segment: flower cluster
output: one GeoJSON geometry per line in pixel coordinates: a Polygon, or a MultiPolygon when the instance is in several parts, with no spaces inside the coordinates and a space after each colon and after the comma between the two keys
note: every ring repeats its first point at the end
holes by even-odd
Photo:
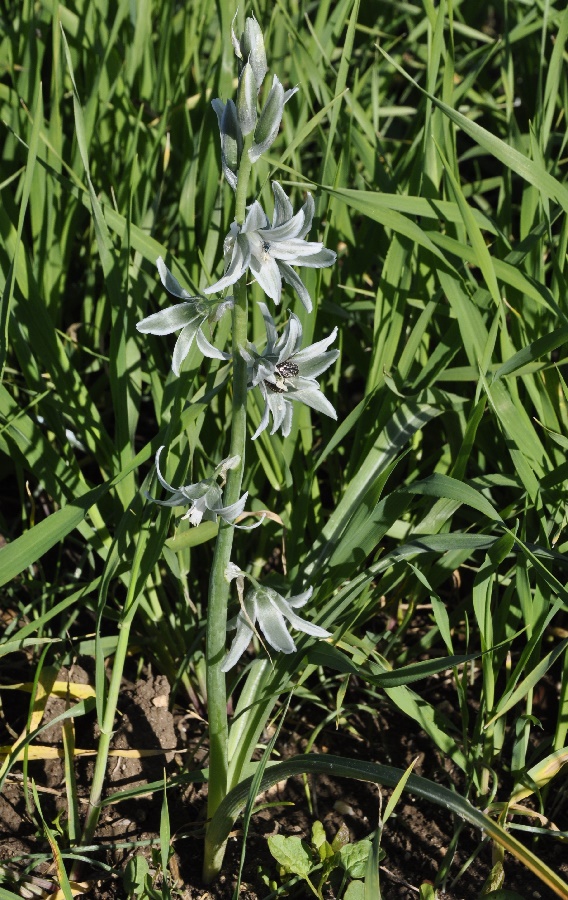
{"type": "Polygon", "coordinates": [[[261,112],[257,115],[257,98],[268,69],[262,33],[257,20],[248,16],[242,36],[239,40],[232,28],[232,38],[235,54],[242,64],[237,94],[237,102],[230,100],[224,103],[218,98],[211,102],[217,115],[221,141],[222,171],[229,185],[236,191],[239,167],[244,146],[244,137],[254,132],[252,145],[248,150],[249,159],[254,163],[270,148],[278,134],[285,104],[298,91],[298,87],[285,91],[277,76],[273,76],[273,82],[261,112]]]}
{"type": "MultiPolygon", "coordinates": [[[[173,353],[172,370],[177,377],[193,344],[204,356],[230,363],[239,357],[246,362],[247,391],[259,390],[263,403],[261,421],[253,436],[254,440],[271,425],[271,435],[279,431],[285,438],[291,433],[294,403],[300,403],[336,420],[336,410],[320,389],[318,378],[338,359],[339,351],[330,347],[337,337],[337,328],[318,342],[302,347],[302,323],[292,311],[280,332],[266,304],[260,303],[267,339],[258,347],[247,340],[243,330],[234,333],[232,354],[211,344],[211,329],[235,303],[232,296],[211,299],[250,274],[273,304],[280,305],[284,284],[293,290],[308,314],[313,310],[312,298],[295,267],[321,269],[335,264],[337,254],[318,241],[308,241],[316,207],[310,192],[297,213],[279,182],[272,182],[274,205],[271,220],[257,198],[244,210],[239,172],[246,172],[271,146],[277,137],[285,105],[299,88],[286,90],[275,75],[259,109],[259,97],[268,70],[262,32],[255,17],[248,17],[240,38],[232,27],[232,41],[240,68],[236,100],[212,100],[220,131],[222,174],[236,194],[241,215],[231,225],[224,241],[224,273],[199,296],[192,296],[178,281],[159,257],[156,264],[163,287],[181,302],[146,317],[136,326],[141,333],[164,335],[179,332],[173,353]]],[[[313,594],[311,588],[296,596],[285,598],[271,587],[261,585],[233,564],[229,564],[227,579],[236,578],[241,611],[227,626],[237,632],[221,667],[226,672],[236,664],[246,650],[258,626],[267,643],[278,652],[291,653],[297,648],[288,630],[288,625],[315,638],[328,638],[330,632],[301,618],[294,610],[304,606],[313,594]],[[244,593],[245,576],[254,583],[248,592],[244,593]]],[[[210,478],[175,488],[165,480],[160,469],[161,446],[154,458],[158,483],[171,495],[166,499],[148,498],[165,507],[189,507],[183,517],[193,525],[219,519],[234,527],[244,512],[248,491],[234,503],[224,504],[223,490],[229,470],[240,469],[234,476],[241,483],[241,456],[230,456],[216,466],[210,478]]],[[[244,398],[244,370],[240,362],[240,395],[244,398]]],[[[244,456],[244,438],[239,452],[244,456]]],[[[240,321],[235,312],[233,326],[240,321]]]]}

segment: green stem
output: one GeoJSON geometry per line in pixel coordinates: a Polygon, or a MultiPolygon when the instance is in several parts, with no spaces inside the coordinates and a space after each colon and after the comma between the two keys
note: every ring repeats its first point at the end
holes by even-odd
{"type": "MultiPolygon", "coordinates": [[[[206,662],[209,741],[208,818],[209,822],[227,793],[228,758],[227,754],[228,736],[226,683],[221,667],[226,648],[227,614],[229,586],[225,578],[225,572],[231,556],[234,526],[221,520],[216,542],[210,578],[206,633],[206,662]]],[[[246,448],[247,366],[240,353],[240,347],[246,345],[248,317],[246,274],[235,284],[233,315],[233,390],[230,456],[238,456],[240,461],[236,468],[229,470],[223,501],[226,506],[237,502],[241,494],[246,448]]],[[[253,138],[252,133],[245,141],[238,174],[235,217],[237,224],[242,225],[246,212],[246,203],[251,166],[248,150],[253,138]]],[[[203,878],[206,884],[210,883],[220,871],[226,846],[211,845],[206,831],[203,872],[203,878]]]]}
{"type": "MultiPolygon", "coordinates": [[[[91,843],[100,816],[102,796],[111,741],[114,733],[114,723],[126,657],[128,650],[131,625],[138,605],[139,595],[135,594],[143,552],[146,545],[145,536],[140,532],[132,567],[122,620],[119,624],[119,632],[112,673],[108,689],[108,694],[104,710],[103,720],[100,726],[101,734],[99,740],[94,773],[90,794],[88,810],[81,841],[83,845],[91,843]]],[[[79,863],[72,867],[70,878],[76,881],[79,863]]]]}

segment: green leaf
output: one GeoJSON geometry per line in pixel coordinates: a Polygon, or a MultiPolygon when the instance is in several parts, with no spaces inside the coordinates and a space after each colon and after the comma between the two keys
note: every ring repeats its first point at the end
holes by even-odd
{"type": "Polygon", "coordinates": [[[166,540],[165,546],[176,553],[192,547],[198,546],[211,540],[217,535],[219,527],[218,522],[206,521],[194,527],[190,527],[186,530],[180,532],[173,537],[166,540]]]}
{"type": "MultiPolygon", "coordinates": [[[[363,878],[365,874],[368,857],[372,847],[372,842],[366,838],[357,842],[348,844],[342,847],[340,851],[340,864],[350,878],[357,879],[363,878]]],[[[383,858],[386,854],[383,853],[383,858]]]]}
{"type": "Polygon", "coordinates": [[[344,900],[365,900],[365,886],[363,881],[358,880],[350,882],[344,895],[344,900]]]}
{"type": "Polygon", "coordinates": [[[384,826],[392,814],[398,802],[416,762],[416,760],[408,766],[400,780],[394,789],[385,809],[382,819],[384,826]]]}
{"type": "Polygon", "coordinates": [[[145,879],[149,872],[149,866],[145,856],[138,854],[129,860],[124,870],[123,881],[124,887],[128,894],[140,895],[144,892],[145,884],[145,879]]]}
{"type": "Polygon", "coordinates": [[[380,837],[381,831],[377,830],[374,836],[365,869],[365,889],[364,894],[365,900],[381,900],[382,896],[380,888],[379,871],[379,866],[381,858],[380,837]]]}
{"type": "Polygon", "coordinates": [[[564,210],[568,213],[568,189],[538,164],[510,146],[492,133],[423,89],[386,51],[379,47],[378,49],[400,74],[415,86],[420,92],[426,96],[450,119],[461,129],[489,153],[529,183],[534,185],[544,196],[561,204],[564,210]]]}
{"type": "Polygon", "coordinates": [[[402,489],[411,493],[422,494],[450,499],[466,504],[479,511],[494,521],[500,522],[504,521],[486,498],[474,488],[462,481],[457,480],[448,476],[436,473],[420,481],[414,483],[402,489]]]}
{"type": "Polygon", "coordinates": [[[111,484],[104,484],[90,491],[49,516],[12,542],[0,549],[0,586],[5,584],[33,563],[40,559],[46,552],[82,522],[90,508],[99,502],[108,490],[111,484]]]}
{"type": "Polygon", "coordinates": [[[288,873],[298,875],[303,878],[308,878],[314,866],[309,849],[303,840],[296,836],[286,837],[282,835],[273,835],[268,838],[268,843],[269,849],[272,855],[279,864],[288,873]]]}

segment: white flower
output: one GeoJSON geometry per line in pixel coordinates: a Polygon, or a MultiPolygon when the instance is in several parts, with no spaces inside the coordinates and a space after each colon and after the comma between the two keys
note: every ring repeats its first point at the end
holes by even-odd
{"type": "Polygon", "coordinates": [[[309,192],[303,208],[294,216],[291,204],[280,185],[273,181],[273,190],[275,202],[273,220],[271,225],[259,202],[255,201],[248,209],[246,218],[241,228],[234,221],[224,243],[225,262],[227,266],[225,274],[219,281],[205,290],[205,295],[220,291],[237,281],[249,268],[265,293],[278,304],[281,298],[283,280],[293,288],[308,311],[312,310],[312,301],[306,288],[292,266],[296,265],[314,268],[331,266],[336,261],[336,254],[319,243],[304,240],[311,227],[314,211],[314,200],[309,192]]]}
{"type": "Polygon", "coordinates": [[[302,327],[299,319],[293,312],[279,339],[274,322],[265,304],[260,303],[267,335],[267,346],[261,354],[251,343],[247,349],[241,349],[241,354],[247,363],[249,389],[259,387],[265,402],[262,418],[253,440],[268,426],[270,413],[273,418],[272,435],[280,428],[285,438],[291,431],[293,409],[291,401],[303,403],[319,412],[336,419],[337,415],[334,408],[321,391],[316,378],[326,370],[338,357],[340,351],[327,349],[337,336],[337,326],[329,336],[301,350],[302,336],[302,327]]]}
{"type": "Polygon", "coordinates": [[[331,636],[328,631],[303,619],[294,613],[293,609],[304,606],[312,594],[312,587],[298,596],[285,599],[272,588],[258,585],[249,590],[242,604],[242,608],[237,617],[228,623],[228,629],[236,628],[236,635],[222,665],[222,671],[226,672],[235,665],[247,648],[253,636],[255,623],[258,624],[266,640],[275,650],[288,654],[296,651],[296,646],[287,629],[285,618],[296,629],[317,638],[326,638],[331,636]]]}
{"type": "MultiPolygon", "coordinates": [[[[248,495],[248,491],[235,503],[227,507],[222,506],[222,489],[216,481],[220,477],[223,485],[228,470],[236,467],[241,460],[238,456],[226,458],[215,469],[212,477],[196,483],[176,488],[167,483],[161,473],[159,465],[160,454],[165,447],[161,446],[157,451],[155,460],[157,477],[162,487],[171,492],[172,496],[166,500],[158,500],[147,495],[148,499],[160,505],[173,507],[189,505],[189,509],[182,519],[189,519],[190,523],[195,526],[204,521],[216,521],[218,516],[231,524],[243,513],[248,495]]],[[[247,530],[259,526],[260,522],[250,526],[236,526],[247,530]]]]}
{"type": "Polygon", "coordinates": [[[174,350],[171,369],[179,376],[181,364],[189,352],[194,339],[203,354],[213,358],[225,359],[224,355],[207,341],[202,331],[202,327],[205,322],[217,322],[227,310],[233,306],[233,298],[229,297],[220,302],[191,296],[179,283],[166,266],[161,257],[156,261],[161,280],[165,288],[176,297],[187,301],[146,317],[136,325],[138,331],[158,335],[169,334],[181,329],[174,350]]]}

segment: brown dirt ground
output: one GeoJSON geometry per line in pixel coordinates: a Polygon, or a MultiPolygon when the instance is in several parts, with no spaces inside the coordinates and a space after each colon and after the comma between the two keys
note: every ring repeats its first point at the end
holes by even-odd
{"type": "MultiPolygon", "coordinates": [[[[277,880],[276,865],[269,852],[266,837],[271,834],[310,836],[311,824],[319,817],[331,839],[343,821],[355,841],[375,830],[381,805],[385,805],[390,792],[368,784],[319,776],[306,783],[299,777],[273,787],[260,801],[283,804],[257,813],[251,821],[240,897],[244,900],[265,900],[272,891],[262,879],[262,872],[277,880]]],[[[107,792],[155,781],[194,769],[206,761],[203,721],[186,710],[169,709],[169,686],[165,678],[146,671],[143,678],[124,683],[119,706],[120,717],[113,744],[114,749],[159,750],[157,755],[139,759],[111,758],[107,775],[107,792]]],[[[339,754],[404,767],[418,757],[415,772],[445,784],[460,784],[459,774],[433,751],[431,743],[416,725],[384,702],[371,714],[358,709],[355,685],[349,729],[336,730],[334,723],[321,731],[312,752],[339,754]]],[[[386,855],[381,868],[381,885],[384,898],[417,898],[421,883],[434,878],[455,833],[450,813],[405,794],[385,830],[382,843],[386,855]]],[[[116,900],[128,897],[122,881],[124,867],[137,851],[150,855],[147,842],[157,843],[162,797],[160,792],[105,807],[95,839],[100,848],[95,857],[110,867],[108,871],[86,866],[80,878],[90,883],[86,897],[96,900],[116,900]]],[[[200,869],[206,788],[198,783],[169,790],[168,795],[174,854],[171,871],[178,879],[173,896],[190,900],[231,900],[240,859],[241,845],[239,826],[230,838],[223,873],[215,886],[207,888],[201,883],[200,869]]],[[[32,803],[28,812],[24,795],[22,764],[15,765],[0,796],[0,862],[9,862],[13,877],[29,862],[29,854],[49,853],[32,803]]],[[[491,847],[485,844],[464,875],[451,885],[461,866],[480,846],[479,835],[466,826],[462,831],[444,896],[445,900],[466,900],[477,897],[491,869],[491,847]]],[[[63,761],[57,760],[29,762],[28,779],[36,782],[44,818],[51,824],[66,806],[63,761]]],[[[319,714],[317,709],[302,707],[301,713],[290,712],[281,733],[279,752],[283,758],[304,751],[319,714]]],[[[555,895],[513,858],[505,857],[505,887],[525,898],[547,900],[555,895]]],[[[0,744],[11,744],[10,731],[20,733],[26,722],[28,698],[11,691],[3,693],[0,744]]],[[[568,880],[568,853],[560,841],[542,841],[536,850],[555,871],[568,880]]],[[[76,720],[76,747],[96,748],[94,714],[76,720]]],[[[77,760],[76,776],[83,814],[93,769],[93,758],[77,760]]],[[[33,871],[48,895],[55,869],[45,862],[33,871]]],[[[41,743],[61,746],[60,726],[54,725],[41,734],[41,743]]],[[[64,709],[64,701],[50,698],[44,717],[48,721],[64,709]]],[[[76,665],[70,674],[75,682],[92,683],[92,675],[76,665]]],[[[289,893],[293,897],[312,896],[302,884],[289,893]]],[[[0,882],[14,890],[9,877],[0,882]]],[[[565,819],[554,824],[566,831],[565,819]]],[[[326,898],[336,897],[330,885],[326,898]]]]}

